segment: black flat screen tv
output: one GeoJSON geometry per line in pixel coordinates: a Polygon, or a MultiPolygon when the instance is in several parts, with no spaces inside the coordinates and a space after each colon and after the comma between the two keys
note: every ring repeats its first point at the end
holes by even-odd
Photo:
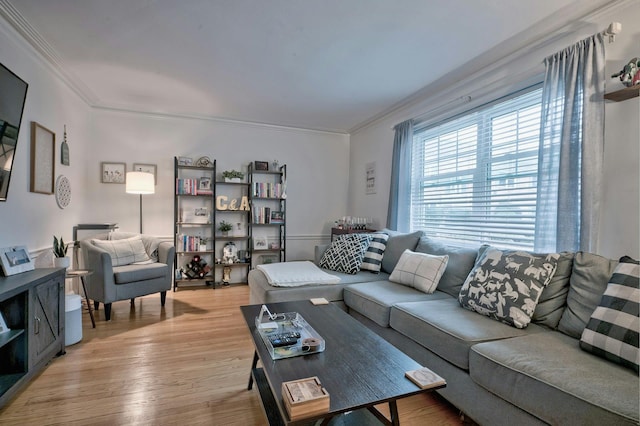
{"type": "Polygon", "coordinates": [[[0,201],[6,201],[8,193],[9,186],[17,145],[20,126],[24,108],[28,86],[28,84],[7,68],[2,64],[0,64],[0,201]]]}

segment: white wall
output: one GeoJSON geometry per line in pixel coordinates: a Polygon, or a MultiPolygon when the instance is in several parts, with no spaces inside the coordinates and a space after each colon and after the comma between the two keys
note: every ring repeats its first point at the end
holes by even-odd
{"type": "Polygon", "coordinates": [[[124,185],[100,184],[100,161],[127,162],[127,170],[131,170],[133,163],[149,163],[158,165],[158,183],[155,194],[143,196],[143,232],[163,236],[173,236],[173,197],[174,179],[173,156],[186,156],[195,159],[204,155],[217,160],[218,173],[232,168],[246,172],[248,164],[255,160],[270,162],[275,159],[287,166],[287,209],[288,259],[312,258],[314,245],[327,238],[330,222],[345,213],[347,201],[348,155],[349,140],[347,135],[241,123],[184,118],[153,116],[141,114],[96,110],[92,116],[91,155],[84,161],[87,190],[85,198],[87,207],[81,218],[88,222],[118,222],[121,230],[137,231],[139,227],[139,197],[125,193],[124,185]]]}
{"type": "Polygon", "coordinates": [[[72,228],[79,220],[85,207],[83,196],[85,191],[84,166],[87,145],[91,140],[89,130],[90,110],[82,100],[55,76],[52,68],[40,58],[6,22],[0,19],[0,61],[29,84],[7,201],[0,203],[0,246],[26,245],[31,252],[52,246],[53,235],[61,236],[69,242],[72,238],[72,228]],[[64,211],[58,207],[54,196],[29,192],[30,182],[30,124],[33,120],[56,133],[56,148],[55,177],[62,174],[69,178],[72,190],[71,203],[64,211]],[[63,139],[63,126],[67,124],[68,142],[70,149],[70,166],[60,165],[60,145],[63,139]]]}
{"type": "MultiPolygon", "coordinates": [[[[606,28],[613,21],[622,22],[623,32],[617,36],[615,43],[607,45],[607,76],[619,71],[630,58],[638,55],[640,10],[635,3],[627,2],[616,10],[611,10],[592,19],[581,20],[549,40],[536,44],[536,48],[528,48],[506,59],[496,55],[493,61],[488,61],[486,55],[477,62],[495,62],[495,67],[478,70],[467,78],[458,80],[455,84],[437,84],[410,105],[392,113],[351,134],[351,152],[348,214],[359,216],[374,216],[377,227],[385,226],[386,220],[393,141],[393,125],[433,110],[432,116],[460,112],[526,86],[544,71],[542,59],[581,39],[606,28]],[[377,194],[365,195],[365,165],[374,160],[377,166],[377,194]],[[468,95],[472,96],[472,102],[465,104],[455,100],[468,95]]],[[[636,98],[622,103],[606,103],[605,138],[606,142],[604,170],[603,206],[600,241],[597,253],[614,258],[627,254],[636,258],[640,257],[639,201],[640,129],[638,122],[640,101],[636,98]]],[[[620,81],[612,79],[607,81],[607,91],[613,91],[620,87],[620,81]]],[[[463,69],[457,75],[464,75],[463,69]]]]}

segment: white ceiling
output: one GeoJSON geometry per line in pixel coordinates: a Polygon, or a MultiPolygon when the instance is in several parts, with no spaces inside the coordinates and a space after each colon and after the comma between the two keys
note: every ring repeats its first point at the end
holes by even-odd
{"type": "Polygon", "coordinates": [[[519,37],[523,43],[540,31],[546,31],[545,20],[565,21],[607,2],[600,0],[170,0],[0,0],[0,12],[52,61],[92,106],[138,111],[227,119],[342,132],[348,132],[375,117],[390,111],[413,94],[451,73],[461,73],[462,65],[519,37]]]}

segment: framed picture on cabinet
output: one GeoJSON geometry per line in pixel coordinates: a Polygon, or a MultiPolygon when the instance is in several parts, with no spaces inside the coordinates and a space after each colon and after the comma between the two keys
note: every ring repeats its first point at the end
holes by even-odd
{"type": "Polygon", "coordinates": [[[0,262],[4,275],[8,276],[23,272],[29,271],[34,269],[34,262],[30,257],[26,246],[15,246],[13,247],[0,248],[0,262]]]}

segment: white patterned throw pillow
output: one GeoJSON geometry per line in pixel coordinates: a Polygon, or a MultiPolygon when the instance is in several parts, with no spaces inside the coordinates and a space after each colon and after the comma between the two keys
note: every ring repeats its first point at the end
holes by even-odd
{"type": "Polygon", "coordinates": [[[584,350],[611,361],[633,369],[637,374],[639,370],[640,358],[639,339],[640,317],[639,311],[640,297],[640,263],[625,255],[620,261],[609,281],[600,303],[593,313],[581,336],[580,347],[584,350]]]}
{"type": "Polygon", "coordinates": [[[538,254],[514,250],[500,250],[493,247],[483,246],[473,270],[469,274],[462,287],[458,298],[462,307],[500,321],[518,328],[525,328],[529,324],[543,289],[548,285],[556,270],[560,254],[556,253],[546,254],[538,254]]]}
{"type": "Polygon", "coordinates": [[[319,267],[339,272],[343,272],[349,274],[355,274],[359,271],[365,253],[368,247],[370,240],[369,234],[345,234],[339,236],[336,240],[332,242],[330,246],[324,253],[320,261],[319,267]]]}
{"type": "Polygon", "coordinates": [[[129,238],[116,240],[108,240],[92,239],[91,242],[96,246],[108,252],[111,256],[112,266],[121,266],[136,263],[150,263],[151,260],[146,251],[140,235],[129,238]]]}
{"type": "Polygon", "coordinates": [[[375,273],[379,273],[381,269],[381,265],[389,235],[385,233],[373,233],[369,234],[371,238],[368,248],[364,256],[360,269],[363,270],[367,270],[375,273]]]}
{"type": "Polygon", "coordinates": [[[389,278],[390,281],[409,286],[426,293],[433,293],[436,289],[441,277],[445,270],[449,259],[448,255],[441,256],[431,255],[424,253],[418,253],[405,249],[389,278]]]}

